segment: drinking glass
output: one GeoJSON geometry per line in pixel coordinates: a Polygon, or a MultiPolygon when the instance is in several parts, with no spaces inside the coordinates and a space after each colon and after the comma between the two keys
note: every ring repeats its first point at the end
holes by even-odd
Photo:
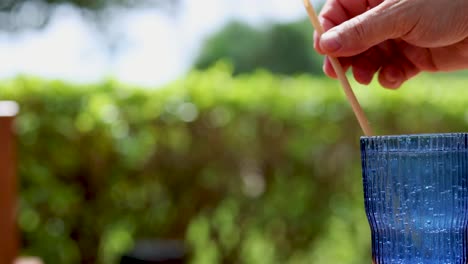
{"type": "Polygon", "coordinates": [[[375,264],[445,264],[468,263],[468,236],[467,232],[468,218],[468,133],[453,133],[451,134],[433,134],[365,137],[361,137],[361,153],[366,214],[371,228],[373,260],[375,264]]]}

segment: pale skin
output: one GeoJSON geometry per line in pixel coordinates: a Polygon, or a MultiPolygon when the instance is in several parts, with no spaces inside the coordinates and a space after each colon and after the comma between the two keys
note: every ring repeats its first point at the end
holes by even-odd
{"type": "MultiPolygon", "coordinates": [[[[345,70],[352,68],[354,77],[359,83],[368,84],[372,81],[374,75],[378,75],[378,79],[382,86],[392,89],[398,88],[409,79],[424,71],[430,72],[449,71],[468,69],[468,0],[327,0],[320,14],[319,19],[326,32],[321,36],[314,35],[314,46],[319,53],[339,58],[341,63],[345,70]]],[[[329,76],[336,79],[336,75],[328,59],[324,61],[324,72],[329,76]]]]}

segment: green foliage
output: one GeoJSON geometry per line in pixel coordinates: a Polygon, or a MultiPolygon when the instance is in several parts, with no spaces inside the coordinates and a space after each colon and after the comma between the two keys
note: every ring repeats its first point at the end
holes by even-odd
{"type": "MultiPolygon", "coordinates": [[[[146,90],[124,87],[114,81],[92,86],[76,86],[63,83],[20,78],[0,84],[0,98],[17,100],[23,107],[17,121],[21,191],[18,223],[23,237],[23,253],[41,256],[48,263],[115,263],[119,255],[129,249],[137,238],[184,238],[192,250],[190,263],[288,263],[292,264],[365,263],[370,261],[370,236],[363,207],[360,167],[359,138],[361,133],[336,81],[300,76],[293,78],[279,77],[262,71],[234,78],[229,67],[221,64],[204,72],[192,72],[185,78],[159,90],[146,90]]],[[[412,81],[398,92],[384,90],[374,85],[367,87],[356,86],[357,94],[379,134],[468,131],[468,121],[466,80],[454,78],[433,78],[426,76],[412,81]]]]}
{"type": "Polygon", "coordinates": [[[232,22],[226,25],[223,29],[206,40],[200,54],[195,63],[195,67],[199,69],[204,69],[210,67],[215,63],[221,59],[228,59],[234,66],[234,74],[254,72],[257,68],[263,68],[275,73],[287,74],[310,73],[318,74],[321,73],[322,58],[314,52],[312,46],[313,40],[312,35],[313,31],[307,19],[302,21],[288,24],[276,24],[263,29],[254,28],[245,23],[237,22],[232,22]]]}

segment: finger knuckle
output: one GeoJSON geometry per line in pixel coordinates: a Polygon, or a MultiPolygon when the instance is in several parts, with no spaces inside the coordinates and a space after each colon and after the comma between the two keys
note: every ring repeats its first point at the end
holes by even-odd
{"type": "Polygon", "coordinates": [[[353,34],[353,38],[361,42],[366,41],[366,37],[368,32],[367,28],[363,21],[360,17],[356,17],[355,22],[352,26],[352,28],[351,33],[353,34]]]}

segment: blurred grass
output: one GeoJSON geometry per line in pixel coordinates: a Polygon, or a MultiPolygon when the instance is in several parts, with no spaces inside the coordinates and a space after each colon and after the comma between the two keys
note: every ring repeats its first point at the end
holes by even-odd
{"type": "MultiPolygon", "coordinates": [[[[46,263],[116,263],[120,255],[131,247],[138,238],[184,239],[191,248],[190,264],[213,263],[341,263],[358,264],[370,262],[370,236],[363,207],[360,166],[359,137],[362,133],[336,81],[302,75],[292,77],[276,76],[264,71],[233,77],[231,67],[221,63],[205,71],[194,71],[184,78],[160,89],[148,90],[124,86],[113,81],[87,86],[29,78],[20,78],[0,83],[0,98],[17,100],[22,108],[17,121],[21,186],[21,193],[18,224],[23,237],[23,253],[42,257],[46,263]]],[[[382,89],[375,83],[367,88],[354,84],[357,95],[378,134],[430,133],[468,131],[468,91],[465,77],[425,75],[410,82],[397,92],[382,89]]]]}

